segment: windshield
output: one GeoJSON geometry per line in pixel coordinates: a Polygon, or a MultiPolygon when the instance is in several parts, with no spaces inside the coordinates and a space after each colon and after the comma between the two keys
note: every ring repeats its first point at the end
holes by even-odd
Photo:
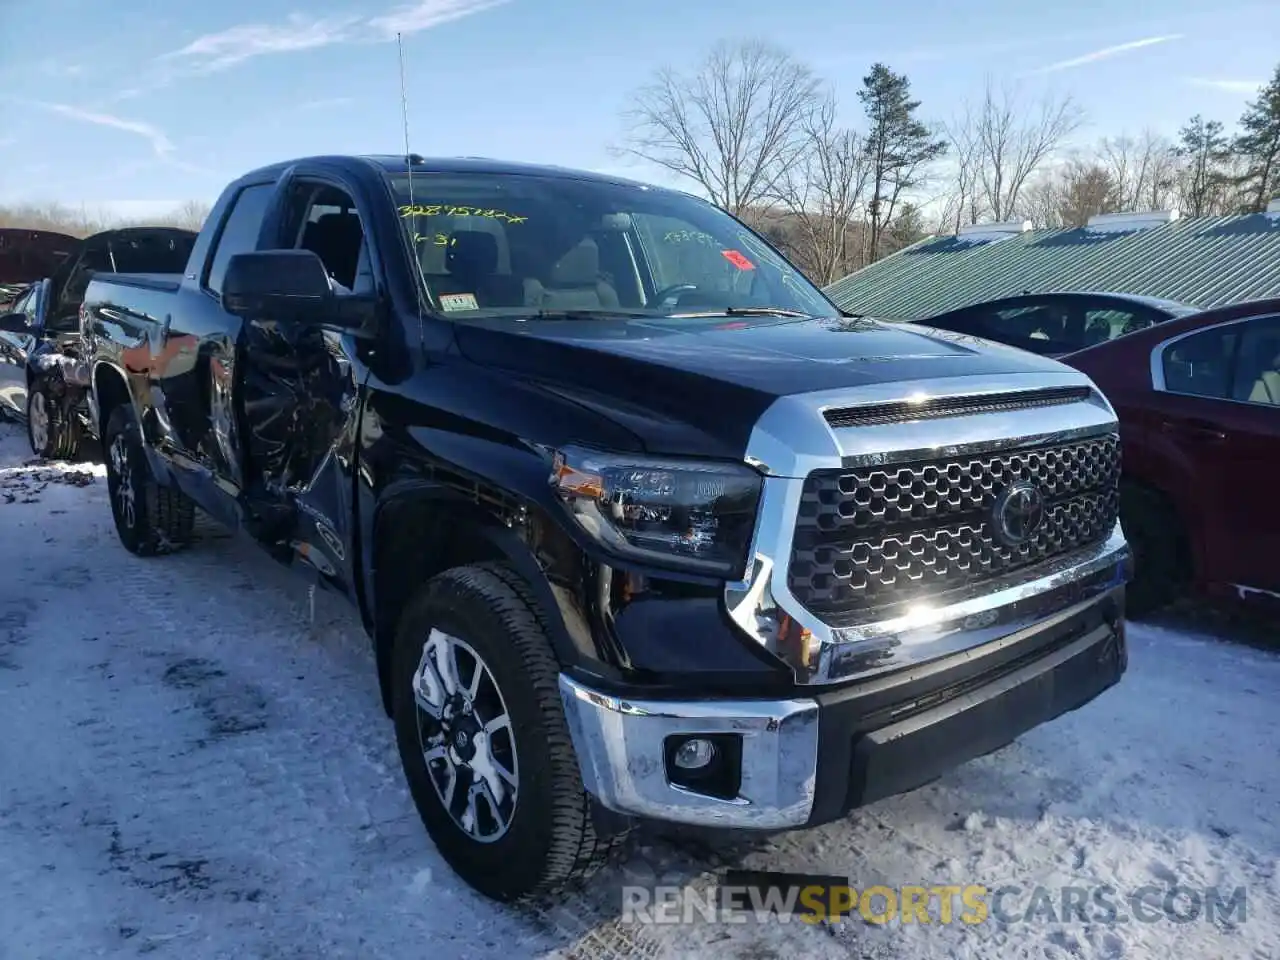
{"type": "Polygon", "coordinates": [[[496,316],[627,314],[661,316],[764,310],[827,317],[840,315],[824,295],[758,236],[709,203],[672,191],[591,180],[504,174],[423,174],[413,176],[411,201],[407,176],[390,177],[404,230],[415,248],[431,301],[437,309],[459,319],[496,316]]]}

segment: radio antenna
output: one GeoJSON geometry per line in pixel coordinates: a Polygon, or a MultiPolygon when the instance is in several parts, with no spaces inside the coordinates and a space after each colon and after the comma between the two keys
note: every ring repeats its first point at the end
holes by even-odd
{"type": "Polygon", "coordinates": [[[412,167],[413,163],[410,148],[409,119],[407,100],[407,87],[405,75],[405,64],[402,37],[401,33],[397,32],[396,37],[398,50],[403,124],[405,159],[408,171],[408,189],[410,206],[414,206],[412,167]]]}
{"type": "MultiPolygon", "coordinates": [[[[410,211],[410,225],[416,215],[413,211],[415,204],[413,184],[413,169],[414,163],[410,148],[409,120],[403,44],[401,32],[396,32],[399,63],[405,159],[407,172],[407,186],[410,211]]],[[[422,274],[422,265],[418,255],[418,244],[416,230],[412,228],[408,231],[412,260],[418,271],[418,281],[415,285],[419,314],[419,326],[420,346],[425,342],[424,317],[427,307],[425,291],[425,279],[422,274]]]]}

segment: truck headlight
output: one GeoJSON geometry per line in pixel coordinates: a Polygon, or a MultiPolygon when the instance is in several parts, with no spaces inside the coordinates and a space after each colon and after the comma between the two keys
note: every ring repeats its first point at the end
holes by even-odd
{"type": "Polygon", "coordinates": [[[567,447],[555,452],[551,481],[581,527],[605,547],[627,557],[735,580],[743,576],[764,478],[745,464],[661,459],[567,447]]]}

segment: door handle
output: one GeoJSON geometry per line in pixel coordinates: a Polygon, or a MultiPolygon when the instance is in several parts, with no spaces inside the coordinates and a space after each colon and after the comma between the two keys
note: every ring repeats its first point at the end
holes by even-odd
{"type": "Polygon", "coordinates": [[[1226,432],[1211,421],[1194,419],[1183,421],[1179,425],[1182,432],[1199,439],[1216,443],[1225,441],[1227,437],[1226,432]]]}

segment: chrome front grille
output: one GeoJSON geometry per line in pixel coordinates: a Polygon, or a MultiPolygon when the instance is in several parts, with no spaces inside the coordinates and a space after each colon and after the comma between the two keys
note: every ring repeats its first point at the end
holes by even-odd
{"type": "Polygon", "coordinates": [[[920,600],[955,602],[1009,580],[1032,576],[1037,565],[1103,541],[1113,531],[1119,512],[1120,443],[1115,433],[1070,442],[1024,449],[866,467],[816,470],[806,478],[799,508],[788,572],[789,588],[798,601],[824,622],[836,626],[893,614],[920,600]],[[996,509],[1003,493],[1015,484],[1037,490],[1044,512],[1036,530],[1021,543],[998,531],[996,509]]]}

